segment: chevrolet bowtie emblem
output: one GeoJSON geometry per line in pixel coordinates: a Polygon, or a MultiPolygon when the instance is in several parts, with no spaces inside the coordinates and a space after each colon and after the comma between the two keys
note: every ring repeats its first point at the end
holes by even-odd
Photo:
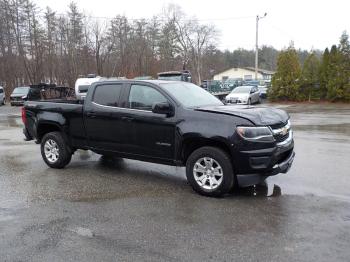
{"type": "Polygon", "coordinates": [[[288,129],[285,127],[283,127],[280,133],[280,134],[284,136],[285,135],[288,133],[288,129]]]}

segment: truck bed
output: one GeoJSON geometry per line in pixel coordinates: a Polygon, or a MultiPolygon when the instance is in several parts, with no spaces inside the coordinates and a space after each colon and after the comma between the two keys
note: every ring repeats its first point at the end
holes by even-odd
{"type": "Polygon", "coordinates": [[[83,113],[84,101],[80,100],[54,99],[49,100],[31,101],[25,102],[24,108],[25,108],[27,120],[26,131],[30,137],[34,137],[38,138],[39,134],[35,133],[40,129],[44,129],[42,125],[46,125],[51,122],[57,123],[61,130],[67,134],[72,145],[82,147],[86,146],[86,136],[84,126],[83,113]]]}

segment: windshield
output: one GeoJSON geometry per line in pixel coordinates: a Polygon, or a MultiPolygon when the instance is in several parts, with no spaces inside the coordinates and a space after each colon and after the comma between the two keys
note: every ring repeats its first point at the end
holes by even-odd
{"type": "Polygon", "coordinates": [[[161,75],[157,78],[160,80],[165,80],[176,81],[180,81],[182,80],[182,76],[180,75],[165,75],[161,76],[161,75]]]}
{"type": "Polygon", "coordinates": [[[231,93],[250,93],[251,87],[243,86],[239,87],[238,87],[234,89],[231,93]]]}
{"type": "Polygon", "coordinates": [[[13,94],[27,94],[29,90],[29,87],[18,87],[14,89],[13,94]]]}
{"type": "Polygon", "coordinates": [[[196,85],[190,83],[182,82],[176,83],[169,83],[159,84],[175,98],[184,106],[190,108],[195,107],[199,107],[209,105],[224,105],[221,101],[211,94],[200,87],[196,85]]]}

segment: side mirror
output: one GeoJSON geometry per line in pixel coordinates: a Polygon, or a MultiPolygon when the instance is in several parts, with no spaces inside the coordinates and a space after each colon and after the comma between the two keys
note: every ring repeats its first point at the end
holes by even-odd
{"type": "Polygon", "coordinates": [[[174,112],[174,111],[170,103],[168,102],[162,102],[158,103],[154,103],[152,107],[152,112],[158,114],[164,114],[168,116],[173,116],[174,112]]]}

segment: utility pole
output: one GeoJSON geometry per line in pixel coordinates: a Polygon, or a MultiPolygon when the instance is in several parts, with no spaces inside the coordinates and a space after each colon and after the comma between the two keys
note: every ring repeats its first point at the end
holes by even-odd
{"type": "Polygon", "coordinates": [[[257,80],[258,70],[258,26],[259,20],[265,18],[267,15],[267,13],[265,13],[264,16],[260,17],[258,14],[256,17],[256,44],[255,61],[255,80],[257,80]]]}

